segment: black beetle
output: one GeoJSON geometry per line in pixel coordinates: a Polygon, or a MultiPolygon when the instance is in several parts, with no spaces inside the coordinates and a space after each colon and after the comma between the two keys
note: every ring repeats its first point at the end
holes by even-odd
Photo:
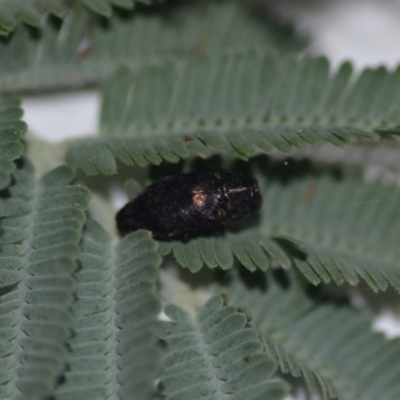
{"type": "Polygon", "coordinates": [[[174,237],[182,237],[186,238],[193,232],[206,228],[222,229],[228,219],[236,220],[256,212],[260,209],[262,201],[257,181],[253,178],[239,173],[222,170],[218,171],[208,168],[188,173],[166,177],[150,185],[141,193],[124,206],[117,214],[117,225],[121,235],[141,229],[148,229],[156,240],[174,237]]]}

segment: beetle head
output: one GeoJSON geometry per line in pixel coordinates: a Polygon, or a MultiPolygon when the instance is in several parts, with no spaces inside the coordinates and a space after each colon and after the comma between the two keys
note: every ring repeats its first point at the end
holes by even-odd
{"type": "Polygon", "coordinates": [[[261,208],[262,200],[257,180],[251,177],[241,174],[228,171],[221,171],[221,180],[225,194],[227,209],[227,217],[234,220],[257,212],[261,208]]]}

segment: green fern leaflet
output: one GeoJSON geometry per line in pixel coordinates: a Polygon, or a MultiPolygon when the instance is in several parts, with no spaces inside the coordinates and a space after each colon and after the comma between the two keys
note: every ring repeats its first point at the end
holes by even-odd
{"type": "MultiPolygon", "coordinates": [[[[75,6],[60,25],[48,17],[43,23],[42,36],[31,35],[26,29],[17,29],[10,40],[0,41],[0,87],[4,92],[8,92],[58,89],[62,87],[77,87],[100,82],[109,77],[118,65],[125,63],[132,71],[151,65],[158,65],[168,60],[180,60],[188,56],[225,52],[249,48],[273,48],[283,54],[297,52],[304,47],[304,41],[300,40],[294,35],[293,30],[249,10],[238,1],[231,0],[195,2],[183,0],[172,6],[166,14],[166,4],[154,5],[150,7],[139,7],[129,14],[115,15],[105,24],[103,19],[95,17],[83,7],[75,6]]],[[[29,1],[23,0],[26,5],[29,1]]]]}
{"type": "Polygon", "coordinates": [[[154,382],[157,378],[158,367],[160,356],[157,344],[157,315],[160,309],[156,288],[160,258],[156,251],[156,243],[144,232],[138,232],[127,237],[116,246],[112,244],[109,235],[98,223],[88,219],[84,233],[82,252],[79,259],[80,269],[75,273],[77,301],[73,305],[74,319],[72,326],[76,335],[68,342],[71,351],[67,359],[69,368],[65,375],[65,382],[57,388],[55,396],[56,400],[81,399],[106,399],[116,395],[118,399],[150,399],[155,391],[154,382]]]}
{"type": "Polygon", "coordinates": [[[164,331],[162,338],[166,345],[166,352],[163,362],[163,372],[161,378],[161,387],[166,400],[219,400],[224,399],[228,400],[257,399],[281,400],[288,389],[287,385],[281,381],[271,378],[276,370],[276,365],[264,352],[262,343],[258,340],[256,332],[250,327],[247,314],[237,308],[225,305],[223,300],[219,295],[210,299],[199,312],[195,321],[179,307],[171,305],[166,307],[165,312],[171,321],[164,323],[164,331]]]}
{"type": "Polygon", "coordinates": [[[10,177],[15,168],[15,165],[13,161],[21,156],[25,147],[21,140],[26,132],[27,128],[26,124],[21,119],[23,112],[20,106],[20,100],[9,98],[7,99],[0,99],[0,189],[5,188],[10,182],[10,177]]]}
{"type": "Polygon", "coordinates": [[[116,173],[116,158],[125,164],[143,167],[149,164],[159,165],[162,161],[175,162],[192,154],[205,158],[214,149],[221,149],[241,159],[246,159],[253,155],[255,149],[269,153],[275,149],[285,152],[311,145],[318,145],[327,142],[341,147],[358,139],[379,139],[379,133],[398,134],[400,122],[397,103],[400,99],[400,70],[390,73],[382,68],[375,70],[366,70],[353,84],[350,64],[344,64],[334,76],[330,76],[328,61],[323,58],[298,61],[291,59],[280,59],[271,52],[248,52],[196,58],[177,64],[170,63],[160,67],[145,68],[132,77],[127,68],[120,68],[104,88],[100,128],[101,137],[72,142],[67,158],[69,163],[90,175],[116,173]]]}
{"type": "MultiPolygon", "coordinates": [[[[60,0],[0,0],[0,35],[6,35],[15,29],[19,20],[29,25],[36,27],[41,27],[43,18],[47,12],[52,13],[58,17],[63,18],[67,15],[70,7],[67,2],[60,0]]],[[[105,16],[111,16],[112,12],[112,6],[116,6],[128,9],[132,9],[136,2],[147,2],[146,0],[142,1],[138,0],[77,0],[82,4],[94,11],[105,16]]]]}
{"type": "Polygon", "coordinates": [[[371,400],[397,400],[400,396],[400,383],[398,379],[400,368],[398,361],[400,354],[400,339],[385,340],[382,334],[371,331],[371,323],[364,313],[345,306],[341,307],[330,304],[319,304],[311,300],[293,279],[288,280],[274,279],[270,274],[267,280],[265,276],[244,274],[244,280],[233,277],[231,283],[223,286],[231,302],[237,302],[249,308],[253,317],[253,323],[264,339],[269,353],[279,364],[281,371],[285,374],[289,373],[295,377],[303,377],[311,393],[319,392],[322,399],[352,400],[356,399],[371,400]]]}
{"type": "Polygon", "coordinates": [[[86,217],[84,212],[88,202],[89,194],[87,189],[69,184],[75,175],[70,168],[62,167],[52,171],[40,179],[35,179],[34,171],[28,160],[22,158],[13,174],[13,183],[5,190],[1,192],[4,208],[2,223],[0,258],[0,284],[4,291],[0,301],[0,345],[1,349],[0,398],[17,398],[21,399],[44,398],[51,394],[60,375],[64,371],[67,355],[66,340],[71,334],[70,326],[72,315],[70,311],[75,285],[73,274],[76,269],[82,228],[86,217]]]}

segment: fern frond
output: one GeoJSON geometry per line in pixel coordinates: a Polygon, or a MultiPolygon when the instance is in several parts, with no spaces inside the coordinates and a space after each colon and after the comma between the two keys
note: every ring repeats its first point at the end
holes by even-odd
{"type": "Polygon", "coordinates": [[[57,388],[55,398],[60,400],[89,398],[106,399],[112,394],[121,399],[150,399],[154,389],[154,382],[156,378],[159,358],[156,333],[157,315],[160,308],[159,301],[156,295],[156,284],[160,259],[156,251],[156,243],[150,237],[148,233],[138,232],[125,238],[119,245],[113,246],[110,238],[101,226],[90,219],[86,225],[82,246],[83,251],[80,257],[80,269],[75,275],[77,282],[77,300],[73,307],[75,318],[73,326],[76,335],[68,341],[71,352],[67,360],[69,368],[65,375],[65,382],[57,388]]]}
{"type": "MultiPolygon", "coordinates": [[[[0,35],[7,35],[16,28],[19,20],[29,25],[40,28],[47,11],[60,18],[67,17],[70,6],[67,2],[60,0],[0,0],[0,35]]],[[[127,9],[132,9],[137,2],[142,3],[149,3],[149,0],[78,0],[78,2],[99,14],[108,17],[112,16],[112,6],[116,6],[127,9]]]]}
{"type": "Polygon", "coordinates": [[[360,174],[356,173],[340,177],[336,176],[329,170],[314,171],[303,164],[291,161],[274,164],[269,164],[260,159],[258,178],[263,198],[263,204],[260,214],[246,226],[245,222],[233,232],[229,232],[224,236],[206,236],[194,238],[187,243],[177,241],[160,243],[160,252],[164,255],[172,252],[179,264],[196,273],[206,264],[209,268],[220,267],[225,270],[233,267],[235,258],[249,271],[268,270],[271,257],[285,269],[295,267],[301,271],[308,280],[314,284],[334,282],[340,285],[345,281],[355,286],[362,279],[375,291],[384,290],[390,285],[400,292],[400,253],[397,245],[400,235],[400,221],[397,208],[400,201],[400,191],[397,185],[389,185],[379,181],[367,183],[360,174]]]}
{"type": "Polygon", "coordinates": [[[300,287],[292,281],[288,287],[281,286],[273,279],[268,279],[265,285],[266,289],[261,287],[266,278],[253,275],[250,279],[252,286],[246,285],[236,277],[228,287],[223,287],[231,301],[248,307],[253,317],[252,322],[264,339],[270,354],[279,364],[281,371],[297,377],[302,376],[311,392],[319,391],[322,399],[371,400],[379,399],[386,400],[394,400],[400,398],[400,366],[397,361],[400,356],[400,339],[386,341],[382,334],[371,331],[371,323],[363,312],[327,304],[318,306],[308,298],[300,287]]]}
{"type": "Polygon", "coordinates": [[[1,193],[5,213],[1,221],[0,248],[0,284],[4,291],[0,299],[0,313],[2,322],[0,326],[1,365],[0,376],[0,399],[18,398],[22,399],[45,398],[50,394],[65,366],[66,354],[65,340],[69,337],[71,317],[70,309],[75,285],[72,275],[76,267],[76,260],[79,254],[79,243],[89,196],[85,188],[69,185],[75,174],[67,167],[57,168],[39,179],[35,179],[33,168],[27,159],[19,159],[17,168],[13,174],[13,183],[1,193]]]}
{"type": "Polygon", "coordinates": [[[399,133],[400,122],[397,103],[400,96],[400,68],[395,72],[389,72],[382,68],[375,70],[366,69],[353,85],[351,78],[351,66],[346,62],[335,75],[330,76],[328,61],[323,58],[298,61],[278,58],[271,52],[253,51],[186,60],[178,65],[172,64],[144,69],[132,77],[126,67],[120,68],[104,88],[101,118],[101,138],[90,138],[73,142],[68,153],[68,162],[90,175],[98,173],[111,174],[116,172],[116,158],[128,165],[145,166],[150,163],[158,165],[164,159],[173,163],[192,154],[206,158],[212,149],[222,149],[241,159],[246,159],[251,156],[256,148],[268,153],[275,149],[286,152],[309,145],[317,145],[328,142],[341,147],[360,138],[377,139],[382,132],[399,133]]]}
{"type": "Polygon", "coordinates": [[[95,18],[81,7],[75,7],[59,29],[51,20],[47,20],[40,38],[32,36],[26,30],[18,29],[9,40],[0,41],[0,86],[3,92],[16,92],[41,89],[57,89],[61,87],[73,87],[96,83],[111,75],[117,66],[124,62],[132,71],[147,65],[156,65],[169,60],[179,60],[185,57],[228,51],[245,48],[272,47],[283,53],[297,51],[304,47],[304,42],[297,39],[292,29],[280,26],[276,22],[252,13],[238,1],[207,1],[202,2],[184,1],[172,7],[168,5],[168,13],[163,5],[133,11],[129,17],[113,16],[105,26],[104,21],[95,18]]]}
{"type": "Polygon", "coordinates": [[[20,101],[17,99],[7,98],[9,99],[0,99],[0,190],[6,187],[10,182],[10,177],[15,168],[14,160],[18,158],[22,155],[24,148],[22,141],[21,141],[27,129],[27,125],[21,119],[23,112],[20,106],[20,101]]]}
{"type": "Polygon", "coordinates": [[[225,305],[223,300],[219,295],[210,299],[199,312],[195,321],[187,313],[177,306],[171,305],[166,307],[165,312],[171,321],[164,323],[164,332],[162,338],[166,345],[166,353],[163,363],[163,372],[161,378],[161,389],[167,400],[220,399],[282,399],[288,389],[287,385],[277,379],[271,379],[276,369],[276,365],[264,352],[262,343],[258,340],[257,333],[249,326],[248,317],[244,312],[237,308],[225,305]]]}

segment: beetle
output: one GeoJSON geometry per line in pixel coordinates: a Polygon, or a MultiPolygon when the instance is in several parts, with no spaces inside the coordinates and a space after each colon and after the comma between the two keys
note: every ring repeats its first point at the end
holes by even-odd
{"type": "Polygon", "coordinates": [[[219,230],[225,227],[227,220],[238,220],[259,210],[262,203],[262,199],[257,181],[252,177],[236,172],[224,170],[217,171],[211,168],[207,168],[190,172],[166,177],[155,182],[144,189],[139,195],[128,202],[117,214],[116,218],[118,229],[122,235],[141,229],[146,229],[150,231],[154,239],[165,239],[175,237],[187,238],[194,232],[208,228],[219,230]]]}

